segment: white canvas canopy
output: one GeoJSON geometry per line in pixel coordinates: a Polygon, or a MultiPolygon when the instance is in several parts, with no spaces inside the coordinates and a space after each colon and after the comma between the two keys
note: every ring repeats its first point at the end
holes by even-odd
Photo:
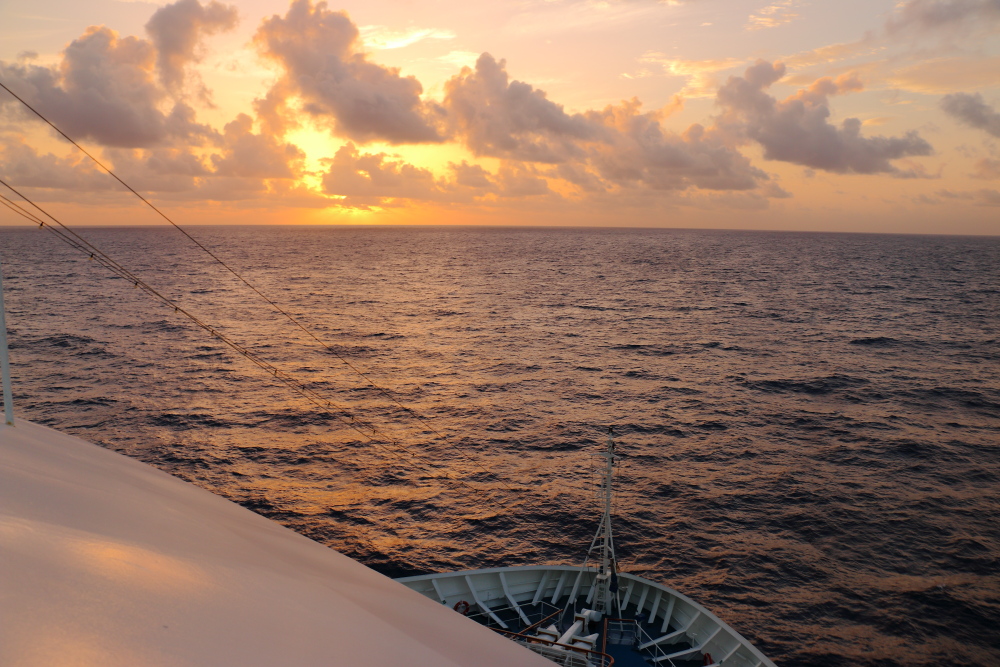
{"type": "Polygon", "coordinates": [[[10,667],[66,665],[135,666],[368,666],[498,666],[551,667],[551,663],[434,601],[342,555],[217,496],[129,458],[42,426],[18,419],[16,427],[0,426],[0,664],[10,667]]]}

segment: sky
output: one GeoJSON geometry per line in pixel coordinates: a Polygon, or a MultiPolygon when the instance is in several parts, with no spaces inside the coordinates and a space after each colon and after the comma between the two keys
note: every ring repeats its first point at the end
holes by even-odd
{"type": "MultiPolygon", "coordinates": [[[[324,2],[273,0],[142,2],[115,0],[3,0],[0,4],[0,80],[180,224],[409,224],[578,225],[1000,235],[1000,0],[528,0],[482,3],[454,0],[379,0],[324,2]]],[[[161,219],[0,89],[0,177],[70,224],[159,224],[161,219]]],[[[7,209],[0,208],[0,226],[26,223],[7,209]]]]}

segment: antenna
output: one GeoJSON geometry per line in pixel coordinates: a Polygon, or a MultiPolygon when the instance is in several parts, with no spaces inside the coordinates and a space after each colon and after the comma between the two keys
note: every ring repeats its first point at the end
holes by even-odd
{"type": "Polygon", "coordinates": [[[7,426],[14,426],[13,405],[7,338],[7,331],[5,319],[5,311],[3,297],[2,272],[2,265],[0,265],[0,374],[2,374],[2,378],[4,409],[6,422],[7,426]]]}

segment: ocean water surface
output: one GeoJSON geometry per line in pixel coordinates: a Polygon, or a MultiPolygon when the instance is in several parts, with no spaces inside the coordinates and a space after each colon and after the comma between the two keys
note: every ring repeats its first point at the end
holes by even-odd
{"type": "Polygon", "coordinates": [[[704,604],[782,666],[1000,665],[1000,238],[935,237],[625,229],[571,229],[219,227],[190,231],[330,346],[318,345],[171,228],[83,229],[80,234],[202,318],[339,406],[335,414],[318,409],[190,323],[38,228],[0,228],[17,413],[133,456],[216,492],[390,575],[532,563],[580,563],[598,522],[593,478],[607,426],[614,425],[622,454],[615,522],[622,569],[666,583],[704,604]]]}

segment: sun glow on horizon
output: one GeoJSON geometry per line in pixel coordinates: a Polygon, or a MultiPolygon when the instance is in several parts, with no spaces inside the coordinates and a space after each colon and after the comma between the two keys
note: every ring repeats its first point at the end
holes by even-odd
{"type": "MultiPolygon", "coordinates": [[[[849,0],[837,7],[788,3],[749,8],[730,0],[725,8],[641,0],[633,7],[555,2],[473,7],[449,0],[436,7],[397,6],[387,0],[331,6],[304,0],[254,0],[239,7],[186,0],[149,5],[134,3],[118,14],[99,5],[83,10],[65,0],[14,0],[0,10],[0,78],[149,197],[191,211],[193,224],[218,220],[220,210],[291,220],[359,220],[417,224],[440,218],[505,224],[625,224],[691,226],[871,230],[1000,233],[1000,86],[994,66],[1000,57],[999,16],[980,3],[936,0],[948,13],[926,13],[920,0],[849,0]],[[28,29],[45,15],[64,16],[61,32],[47,37],[28,29]]],[[[46,201],[122,206],[94,169],[9,99],[0,99],[0,173],[46,201]]]]}

